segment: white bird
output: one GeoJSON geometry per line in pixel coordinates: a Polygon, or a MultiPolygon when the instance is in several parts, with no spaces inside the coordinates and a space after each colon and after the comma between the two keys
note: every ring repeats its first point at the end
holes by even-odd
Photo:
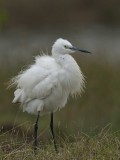
{"type": "Polygon", "coordinates": [[[68,41],[64,39],[60,38],[55,41],[55,42],[52,47],[52,54],[51,56],[47,55],[37,56],[35,59],[35,63],[25,70],[20,72],[17,76],[12,79],[12,84],[16,85],[16,91],[14,92],[14,96],[13,103],[15,103],[20,102],[24,112],[25,111],[29,113],[37,115],[37,119],[35,124],[34,133],[34,150],[38,149],[37,148],[37,136],[38,122],[39,116],[49,113],[51,114],[51,118],[50,125],[51,130],[54,144],[56,152],[57,152],[57,147],[54,136],[53,127],[53,113],[59,109],[63,108],[66,105],[68,97],[71,95],[81,94],[83,90],[84,86],[84,77],[80,69],[80,68],[74,59],[70,54],[76,51],[82,51],[80,52],[90,53],[90,52],[73,47],[73,45],[68,41]]]}

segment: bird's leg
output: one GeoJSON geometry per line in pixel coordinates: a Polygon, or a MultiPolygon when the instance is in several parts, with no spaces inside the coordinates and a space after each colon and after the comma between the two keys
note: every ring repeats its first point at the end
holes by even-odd
{"type": "Polygon", "coordinates": [[[56,153],[58,153],[57,147],[54,134],[53,125],[53,111],[51,114],[50,127],[52,135],[54,145],[56,153]]]}
{"type": "Polygon", "coordinates": [[[40,112],[39,110],[37,117],[34,127],[34,151],[36,155],[37,145],[38,147],[37,137],[38,123],[40,112]]]}

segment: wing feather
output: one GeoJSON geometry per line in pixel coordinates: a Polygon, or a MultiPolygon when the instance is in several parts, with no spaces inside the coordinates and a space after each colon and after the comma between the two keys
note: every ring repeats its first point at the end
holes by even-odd
{"type": "Polygon", "coordinates": [[[57,84],[58,79],[58,75],[57,68],[58,66],[54,59],[48,56],[44,56],[42,57],[37,57],[36,60],[35,64],[32,65],[26,70],[21,73],[15,78],[13,83],[17,85],[17,89],[15,92],[15,97],[14,99],[23,103],[29,100],[29,99],[33,99],[37,98],[39,99],[43,99],[50,95],[52,91],[52,90],[57,84]],[[23,96],[24,93],[24,98],[23,96]]]}

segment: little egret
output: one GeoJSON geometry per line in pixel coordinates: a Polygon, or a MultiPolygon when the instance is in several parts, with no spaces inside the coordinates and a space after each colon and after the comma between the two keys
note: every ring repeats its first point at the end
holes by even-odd
{"type": "Polygon", "coordinates": [[[78,51],[86,53],[90,53],[88,51],[74,47],[70,42],[64,39],[60,38],[55,41],[55,42],[52,47],[52,54],[51,56],[47,55],[38,56],[35,58],[35,62],[34,64],[30,66],[25,70],[20,72],[17,76],[12,79],[12,84],[16,86],[16,91],[14,92],[14,96],[13,103],[17,103],[17,102],[21,103],[21,104],[23,111],[27,111],[28,113],[37,115],[37,119],[34,128],[34,151],[38,150],[37,149],[37,136],[38,124],[39,116],[49,113],[51,114],[50,127],[52,135],[54,146],[57,153],[57,147],[54,134],[53,125],[53,113],[57,110],[62,108],[66,105],[69,95],[74,95],[79,94],[82,92],[84,85],[84,77],[80,69],[80,68],[74,59],[70,54],[76,52],[74,51],[78,51]]]}

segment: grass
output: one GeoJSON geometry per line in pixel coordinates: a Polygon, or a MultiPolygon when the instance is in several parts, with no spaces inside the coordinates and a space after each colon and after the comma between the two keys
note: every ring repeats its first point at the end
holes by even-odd
{"type": "Polygon", "coordinates": [[[26,138],[24,141],[17,141],[17,135],[15,135],[12,131],[10,138],[6,140],[6,137],[4,140],[4,136],[9,133],[7,133],[1,134],[2,138],[2,141],[0,145],[0,151],[1,159],[4,160],[11,160],[15,159],[20,160],[31,160],[35,159],[50,160],[97,160],[119,160],[120,158],[120,131],[118,132],[111,132],[110,130],[110,126],[108,125],[101,130],[100,133],[94,136],[90,136],[86,134],[81,132],[77,136],[71,137],[66,136],[65,140],[60,137],[57,138],[57,141],[59,141],[58,148],[59,148],[59,152],[57,155],[56,153],[53,146],[52,142],[49,142],[45,144],[39,144],[38,150],[38,154],[36,155],[36,159],[35,157],[32,146],[33,142],[34,141],[32,141],[28,143],[26,138]],[[72,137],[73,141],[71,142],[70,140],[72,137]]]}

